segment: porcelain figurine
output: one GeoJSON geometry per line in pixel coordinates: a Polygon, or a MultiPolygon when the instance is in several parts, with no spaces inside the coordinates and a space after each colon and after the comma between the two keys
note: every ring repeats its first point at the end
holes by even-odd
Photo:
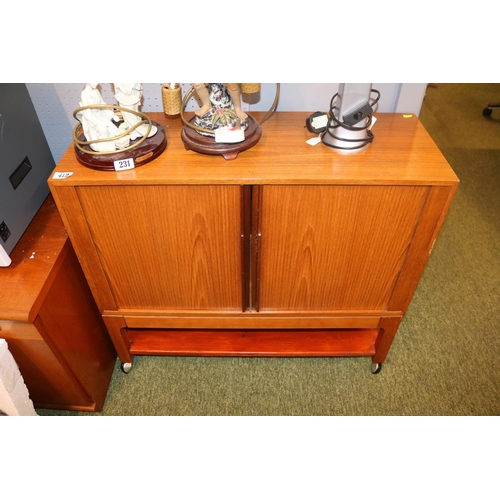
{"type": "MultiPolygon", "coordinates": [[[[143,87],[141,83],[114,83],[115,97],[120,107],[132,110],[133,111],[139,111],[139,107],[141,102],[143,91],[143,87]]],[[[141,121],[141,117],[132,113],[127,113],[126,111],[122,111],[123,119],[129,129],[141,121]]],[[[129,134],[131,140],[134,140],[145,135],[148,129],[148,125],[144,124],[138,127],[129,134]]],[[[157,127],[153,125],[147,137],[151,137],[155,135],[157,131],[157,127]]]]}
{"type": "MultiPolygon", "coordinates": [[[[241,108],[241,95],[238,83],[194,83],[193,86],[197,95],[201,102],[201,107],[195,113],[194,125],[203,129],[214,131],[221,127],[246,129],[248,125],[248,116],[241,108]]],[[[212,135],[201,132],[199,133],[203,135],[212,135]]]]}
{"type": "MultiPolygon", "coordinates": [[[[117,126],[112,122],[119,122],[119,117],[110,109],[89,108],[77,113],[76,118],[81,122],[84,135],[87,141],[92,141],[106,139],[110,139],[105,141],[90,144],[90,148],[97,152],[103,152],[112,151],[120,147],[124,147],[120,144],[118,147],[113,138],[122,133],[117,126]]],[[[106,104],[97,87],[98,83],[87,83],[81,95],[80,107],[95,105],[104,105],[106,104]]]]}

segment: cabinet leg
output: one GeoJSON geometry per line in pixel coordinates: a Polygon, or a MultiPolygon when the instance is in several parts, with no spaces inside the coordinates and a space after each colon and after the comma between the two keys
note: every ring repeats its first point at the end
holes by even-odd
{"type": "Polygon", "coordinates": [[[379,333],[375,343],[375,354],[372,358],[373,364],[382,364],[385,360],[400,324],[402,317],[382,317],[378,325],[379,333]]]}
{"type": "Polygon", "coordinates": [[[133,360],[133,356],[129,353],[130,342],[128,338],[125,320],[120,316],[111,316],[103,315],[103,320],[110,336],[119,358],[122,364],[127,363],[131,364],[133,360]]]}

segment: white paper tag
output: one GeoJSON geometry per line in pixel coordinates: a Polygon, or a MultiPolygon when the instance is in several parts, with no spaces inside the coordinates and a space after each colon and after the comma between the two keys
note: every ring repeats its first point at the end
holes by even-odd
{"type": "Polygon", "coordinates": [[[53,179],[64,179],[69,177],[74,174],[72,173],[74,172],[57,172],[53,175],[53,179]]]}
{"type": "Polygon", "coordinates": [[[114,167],[115,171],[120,171],[127,170],[135,168],[135,164],[133,158],[128,158],[130,159],[120,160],[114,161],[114,167]]]}
{"type": "Polygon", "coordinates": [[[220,128],[215,130],[215,143],[237,143],[241,142],[245,140],[245,135],[243,129],[226,129],[220,128]]]}
{"type": "Polygon", "coordinates": [[[311,145],[314,146],[321,142],[321,136],[317,136],[319,137],[312,138],[306,141],[306,143],[311,145]]]}

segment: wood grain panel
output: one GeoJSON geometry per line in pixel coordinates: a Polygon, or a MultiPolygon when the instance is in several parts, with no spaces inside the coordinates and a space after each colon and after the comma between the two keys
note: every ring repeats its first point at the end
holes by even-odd
{"type": "Polygon", "coordinates": [[[192,330],[187,332],[183,330],[148,330],[144,329],[129,332],[132,342],[130,350],[132,354],[157,354],[205,356],[288,356],[302,357],[311,356],[373,356],[375,352],[375,343],[377,336],[377,330],[288,330],[284,331],[268,330],[192,330]]]}
{"type": "Polygon", "coordinates": [[[259,291],[259,310],[297,310],[320,311],[345,310],[384,310],[403,264],[429,190],[425,187],[383,186],[263,186],[260,218],[259,291]]]}
{"type": "Polygon", "coordinates": [[[4,339],[8,342],[11,340],[34,340],[39,341],[43,340],[39,332],[33,326],[31,323],[27,323],[14,321],[4,321],[0,320],[0,338],[4,339]]]}
{"type": "Polygon", "coordinates": [[[116,358],[116,354],[100,314],[92,298],[91,293],[71,245],[62,266],[65,272],[59,272],[54,280],[53,285],[47,294],[34,323],[44,340],[52,349],[59,362],[85,390],[99,409],[103,407],[116,358]]]}
{"type": "MultiPolygon", "coordinates": [[[[458,183],[458,179],[417,117],[407,118],[401,114],[378,113],[376,125],[373,130],[375,138],[367,151],[351,155],[342,155],[322,144],[312,147],[305,142],[313,136],[304,125],[309,112],[277,112],[262,124],[262,138],[256,146],[240,153],[235,161],[226,161],[222,156],[201,154],[185,149],[181,136],[182,122],[177,118],[169,118],[160,113],[148,113],[151,119],[163,125],[166,129],[169,142],[165,152],[149,164],[132,170],[117,172],[103,172],[86,168],[75,160],[74,145],[70,146],[56,168],[57,172],[75,172],[72,177],[57,180],[49,179],[49,186],[53,189],[69,185],[130,184],[152,185],[165,184],[244,184],[253,185],[276,184],[336,184],[449,185],[458,183]]],[[[255,119],[260,119],[265,113],[252,113],[255,119]]]]}
{"type": "Polygon", "coordinates": [[[55,189],[53,195],[62,219],[67,230],[72,244],[98,307],[100,311],[107,309],[116,309],[116,303],[108,282],[107,278],[102,268],[99,256],[93,243],[92,236],[80,205],[77,193],[77,188],[65,185],[55,189]]]}
{"type": "Polygon", "coordinates": [[[79,197],[98,252],[119,308],[211,310],[242,310],[242,251],[241,188],[236,186],[96,186],[79,189],[79,197]]]}
{"type": "Polygon", "coordinates": [[[393,310],[398,310],[405,311],[409,304],[428,260],[435,242],[443,223],[456,190],[456,186],[450,187],[432,187],[422,214],[421,221],[413,239],[407,260],[408,264],[404,268],[395,287],[394,292],[388,307],[393,310]]]}
{"type": "Polygon", "coordinates": [[[19,368],[34,404],[38,407],[56,406],[66,408],[70,405],[87,410],[92,409],[95,405],[87,393],[61,363],[53,351],[42,338],[33,324],[11,322],[0,336],[6,338],[9,350],[12,354],[19,368]]]}
{"type": "Polygon", "coordinates": [[[285,315],[268,315],[264,313],[256,314],[239,314],[215,317],[197,315],[175,316],[125,316],[126,326],[132,328],[199,329],[203,328],[214,329],[302,329],[335,328],[377,328],[380,316],[347,316],[343,317],[327,316],[311,316],[306,314],[289,316],[285,315]]]}
{"type": "Polygon", "coordinates": [[[24,322],[34,321],[41,303],[51,284],[63,260],[69,245],[67,234],[55,207],[53,199],[50,195],[40,209],[36,217],[36,223],[30,224],[23,236],[11,254],[12,262],[10,266],[0,268],[0,319],[24,322]]]}

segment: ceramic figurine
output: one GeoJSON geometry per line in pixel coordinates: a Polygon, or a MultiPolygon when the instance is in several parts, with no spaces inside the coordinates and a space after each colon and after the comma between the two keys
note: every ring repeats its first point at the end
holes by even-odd
{"type": "MultiPolygon", "coordinates": [[[[122,133],[113,122],[118,122],[119,118],[112,110],[108,109],[88,108],[77,113],[76,117],[82,124],[84,135],[87,141],[92,141],[106,139],[110,139],[105,141],[90,144],[90,148],[97,152],[113,151],[118,147],[112,138],[122,133]]],[[[104,105],[106,104],[97,87],[98,83],[87,83],[81,95],[80,107],[95,105],[104,105]]]]}
{"type": "MultiPolygon", "coordinates": [[[[195,111],[195,116],[194,125],[203,129],[214,131],[221,127],[246,129],[248,125],[248,115],[241,108],[241,96],[238,83],[194,83],[193,86],[201,102],[201,106],[199,110],[195,111]]],[[[198,132],[204,135],[210,135],[203,132],[198,132]]]]}
{"type": "MultiPolygon", "coordinates": [[[[139,106],[142,98],[143,88],[142,83],[114,83],[115,97],[120,107],[132,110],[133,111],[139,111],[139,106]]],[[[130,128],[132,127],[141,121],[141,117],[132,113],[128,113],[122,110],[122,115],[125,123],[130,128]]],[[[129,134],[131,140],[134,140],[145,135],[148,129],[148,125],[144,124],[139,126],[129,134]]],[[[157,131],[157,127],[153,125],[147,137],[151,137],[155,135],[157,131]]]]}

